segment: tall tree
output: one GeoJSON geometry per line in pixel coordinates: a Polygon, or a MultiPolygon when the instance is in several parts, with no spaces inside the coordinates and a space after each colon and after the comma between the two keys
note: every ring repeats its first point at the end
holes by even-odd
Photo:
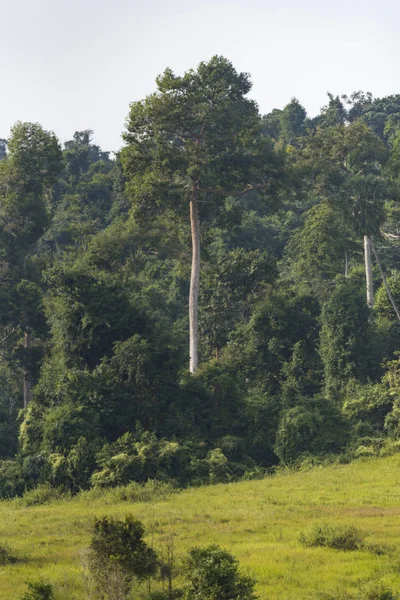
{"type": "Polygon", "coordinates": [[[273,151],[270,141],[261,135],[260,118],[256,103],[245,97],[251,88],[249,74],[237,72],[228,60],[220,56],[214,56],[210,61],[200,63],[196,71],[191,70],[178,77],[168,68],[157,80],[157,91],[144,100],[132,104],[124,137],[127,147],[122,150],[121,157],[126,173],[129,177],[128,190],[133,198],[136,210],[153,214],[169,203],[179,212],[189,204],[192,247],[192,261],[189,298],[190,371],[195,372],[198,366],[198,304],[200,269],[200,213],[218,207],[227,195],[240,195],[254,191],[273,194],[280,174],[280,159],[273,151]]]}
{"type": "Polygon", "coordinates": [[[295,146],[296,139],[300,138],[304,134],[306,115],[307,117],[306,111],[296,98],[292,98],[291,102],[284,108],[280,115],[280,124],[281,138],[288,143],[295,146]]]}
{"type": "MultiPolygon", "coordinates": [[[[47,220],[51,190],[61,168],[61,149],[56,136],[51,132],[45,131],[39,124],[18,122],[13,126],[8,144],[8,154],[0,163],[0,242],[4,259],[6,276],[3,280],[3,284],[13,289],[20,281],[32,279],[28,272],[27,263],[29,257],[34,252],[36,243],[44,231],[47,220]]],[[[25,318],[19,325],[23,328],[25,349],[28,357],[32,341],[31,336],[32,330],[25,318]]],[[[27,406],[31,397],[31,386],[29,368],[24,368],[24,405],[27,406]]],[[[32,307],[28,312],[37,312],[32,307]]],[[[28,295],[25,300],[30,300],[28,295]]]]}
{"type": "Polygon", "coordinates": [[[340,210],[346,222],[356,234],[364,239],[364,254],[366,274],[367,302],[371,308],[373,304],[373,289],[370,244],[371,235],[378,234],[384,218],[384,203],[388,193],[386,181],[383,175],[383,169],[388,157],[387,149],[381,140],[362,122],[356,121],[347,126],[341,125],[318,130],[309,142],[303,153],[303,157],[308,164],[312,193],[317,193],[335,208],[340,210]]]}

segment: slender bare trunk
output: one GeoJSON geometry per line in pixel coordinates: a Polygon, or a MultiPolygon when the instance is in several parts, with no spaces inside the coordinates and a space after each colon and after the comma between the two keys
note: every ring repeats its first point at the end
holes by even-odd
{"type": "Polygon", "coordinates": [[[383,282],[389,299],[392,305],[398,319],[400,322],[400,312],[397,305],[395,300],[391,292],[386,279],[381,262],[374,245],[371,238],[370,243],[371,247],[375,256],[381,276],[383,282]]]}
{"type": "Polygon", "coordinates": [[[367,303],[370,308],[372,308],[374,304],[373,274],[372,273],[371,248],[371,241],[368,236],[364,235],[364,257],[365,261],[366,283],[366,287],[367,303]]]}
{"type": "MultiPolygon", "coordinates": [[[[24,371],[23,388],[24,408],[27,408],[31,400],[31,383],[28,371],[26,370],[24,371]]],[[[30,348],[31,344],[31,335],[32,334],[25,332],[24,337],[24,348],[30,348]]]]}
{"type": "Polygon", "coordinates": [[[200,273],[200,224],[198,212],[198,185],[194,183],[190,203],[191,238],[192,236],[192,261],[190,287],[189,300],[189,318],[190,340],[189,344],[190,356],[190,372],[193,373],[198,369],[198,301],[200,273]]]}
{"type": "Polygon", "coordinates": [[[347,281],[348,277],[348,255],[346,250],[345,252],[345,278],[347,281]]]}

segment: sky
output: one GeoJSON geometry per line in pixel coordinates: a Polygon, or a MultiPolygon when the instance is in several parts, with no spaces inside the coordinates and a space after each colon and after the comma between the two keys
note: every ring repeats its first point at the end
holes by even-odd
{"type": "Polygon", "coordinates": [[[121,135],[131,102],[140,100],[155,90],[155,79],[167,66],[179,74],[218,53],[230,59],[237,70],[250,73],[254,85],[250,95],[258,102],[262,114],[283,106],[296,96],[313,117],[326,102],[326,93],[347,94],[358,90],[371,91],[376,98],[400,92],[400,38],[398,31],[400,2],[395,0],[239,0],[0,0],[1,29],[0,38],[0,137],[8,137],[11,126],[17,121],[39,122],[46,129],[54,131],[62,142],[69,140],[77,130],[94,129],[94,141],[105,150],[117,151],[122,145],[121,135]]]}

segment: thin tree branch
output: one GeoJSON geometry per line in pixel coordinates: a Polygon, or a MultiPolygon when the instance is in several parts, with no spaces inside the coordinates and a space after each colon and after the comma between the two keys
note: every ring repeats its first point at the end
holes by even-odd
{"type": "Polygon", "coordinates": [[[400,234],[393,234],[382,231],[380,232],[385,238],[392,239],[400,239],[400,234]]]}
{"type": "Polygon", "coordinates": [[[0,340],[0,344],[1,344],[5,341],[10,337],[11,337],[11,334],[12,336],[14,332],[15,334],[16,328],[15,326],[10,333],[6,335],[3,339],[0,340]]]}

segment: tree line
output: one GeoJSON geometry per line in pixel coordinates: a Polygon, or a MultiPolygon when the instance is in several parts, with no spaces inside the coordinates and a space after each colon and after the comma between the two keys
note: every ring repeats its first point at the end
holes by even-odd
{"type": "Polygon", "coordinates": [[[8,140],[0,140],[0,494],[7,498],[44,482],[76,492],[91,486],[113,486],[156,478],[182,485],[257,476],[278,465],[333,456],[350,457],[378,452],[389,444],[395,447],[399,429],[399,266],[400,94],[379,99],[363,91],[347,96],[328,95],[327,105],[312,119],[297,99],[262,116],[255,101],[248,99],[252,79],[219,55],[180,76],[167,69],[156,81],[156,91],[144,100],[131,103],[121,150],[112,157],[93,142],[91,130],[78,132],[62,147],[55,134],[34,123],[16,123],[8,140]]]}

